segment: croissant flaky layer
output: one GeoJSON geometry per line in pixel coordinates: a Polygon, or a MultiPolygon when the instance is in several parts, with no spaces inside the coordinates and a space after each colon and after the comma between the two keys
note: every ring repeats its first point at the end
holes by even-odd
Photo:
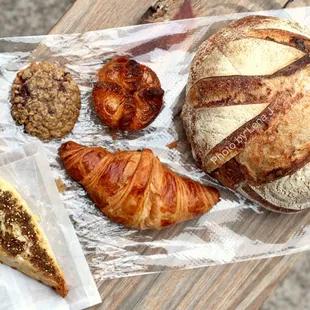
{"type": "Polygon", "coordinates": [[[156,74],[148,67],[138,63],[125,57],[119,57],[108,62],[103,68],[99,70],[98,75],[99,81],[94,85],[93,94],[92,93],[95,110],[101,118],[109,127],[121,130],[125,130],[134,131],[143,129],[156,119],[162,107],[164,91],[162,90],[160,82],[156,74]]]}
{"type": "Polygon", "coordinates": [[[142,151],[123,151],[113,154],[100,147],[86,147],[73,142],[67,142],[60,147],[60,155],[67,171],[73,179],[83,185],[91,198],[102,212],[113,221],[138,230],[149,229],[162,229],[174,224],[191,219],[206,213],[219,201],[219,192],[214,188],[205,186],[186,178],[181,177],[162,164],[149,148],[142,151]]]}

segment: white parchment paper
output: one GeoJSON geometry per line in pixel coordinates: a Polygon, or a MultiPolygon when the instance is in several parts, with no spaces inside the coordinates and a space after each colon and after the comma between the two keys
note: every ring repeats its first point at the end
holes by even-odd
{"type": "Polygon", "coordinates": [[[55,178],[61,177],[67,187],[62,199],[79,238],[93,275],[98,282],[105,279],[147,273],[214,265],[289,254],[310,249],[310,211],[294,215],[276,214],[259,208],[235,193],[221,186],[196,167],[192,158],[189,145],[185,137],[180,116],[190,63],[200,43],[233,20],[249,15],[257,14],[277,16],[283,18],[294,19],[310,27],[310,8],[300,8],[276,11],[255,12],[202,18],[105,30],[78,34],[0,39],[0,136],[4,150],[37,140],[24,132],[22,127],[15,124],[10,114],[9,91],[17,71],[29,65],[30,60],[48,60],[64,65],[78,83],[82,93],[82,107],[79,119],[72,133],[63,139],[43,144],[55,178]],[[195,220],[189,221],[161,231],[138,231],[127,229],[108,220],[95,206],[82,187],[71,179],[65,171],[58,155],[58,149],[62,142],[72,140],[85,145],[100,145],[110,150],[151,148],[161,161],[177,172],[205,184],[215,185],[221,191],[221,202],[209,213],[195,220]],[[151,67],[158,75],[166,92],[164,107],[157,119],[148,128],[136,133],[126,133],[118,132],[116,141],[111,137],[109,129],[102,123],[95,113],[92,105],[91,94],[93,84],[96,80],[96,72],[115,55],[126,55],[151,67]],[[179,142],[177,148],[169,149],[166,145],[176,140],[179,142]],[[34,50],[39,43],[40,47],[34,50]]]}
{"type": "Polygon", "coordinates": [[[68,285],[69,293],[65,300],[48,287],[5,265],[0,264],[0,309],[21,310],[26,309],[43,310],[83,309],[92,305],[99,303],[101,299],[72,224],[61,200],[46,157],[40,142],[35,142],[30,144],[26,144],[19,148],[0,154],[0,176],[13,184],[26,201],[32,212],[40,217],[40,225],[46,235],[60,266],[64,273],[68,285]]]}

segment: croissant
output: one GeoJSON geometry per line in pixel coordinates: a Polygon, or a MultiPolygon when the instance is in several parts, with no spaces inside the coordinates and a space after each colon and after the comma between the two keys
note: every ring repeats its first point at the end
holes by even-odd
{"type": "Polygon", "coordinates": [[[91,198],[102,212],[113,221],[138,230],[149,229],[162,229],[174,224],[191,219],[206,213],[219,201],[219,194],[217,189],[202,185],[189,179],[181,177],[163,165],[150,149],[139,151],[123,151],[113,154],[100,147],[86,147],[70,141],[61,145],[59,152],[68,173],[73,179],[83,185],[91,198]]]}
{"type": "Polygon", "coordinates": [[[153,122],[160,112],[163,102],[164,91],[162,90],[160,82],[156,74],[148,67],[138,63],[125,57],[120,57],[110,61],[97,73],[99,80],[95,85],[92,93],[95,110],[102,120],[110,127],[115,129],[132,131],[141,130],[153,122]]]}

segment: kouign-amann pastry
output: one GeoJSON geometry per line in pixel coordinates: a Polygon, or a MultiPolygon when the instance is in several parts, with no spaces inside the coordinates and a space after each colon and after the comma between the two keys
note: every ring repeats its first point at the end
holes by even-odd
{"type": "Polygon", "coordinates": [[[158,115],[162,107],[164,91],[162,90],[160,82],[156,74],[148,67],[138,63],[125,57],[119,57],[108,62],[98,73],[99,80],[95,85],[93,91],[93,96],[94,106],[96,111],[105,124],[112,128],[120,130],[136,131],[144,128],[153,122],[158,115]]]}

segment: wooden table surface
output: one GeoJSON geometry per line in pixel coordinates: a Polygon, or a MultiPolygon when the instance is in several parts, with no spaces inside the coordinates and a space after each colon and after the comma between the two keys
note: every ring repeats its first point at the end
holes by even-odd
{"type": "MultiPolygon", "coordinates": [[[[102,304],[91,309],[112,309],[140,310],[148,309],[152,310],[161,309],[201,309],[206,310],[213,309],[259,309],[265,300],[273,291],[302,254],[295,254],[289,256],[204,268],[133,277],[103,281],[99,288],[103,300],[102,304]]],[[[259,0],[255,1],[245,0],[158,0],[77,0],[50,32],[54,34],[79,32],[158,21],[188,18],[195,16],[206,16],[251,11],[278,9],[285,7],[298,7],[310,5],[310,0],[259,0]]]]}

